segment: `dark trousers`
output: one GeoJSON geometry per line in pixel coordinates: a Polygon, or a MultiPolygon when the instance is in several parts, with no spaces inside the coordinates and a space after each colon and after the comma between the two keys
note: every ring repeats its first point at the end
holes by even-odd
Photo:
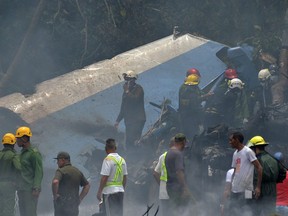
{"type": "Polygon", "coordinates": [[[61,197],[58,198],[58,199],[54,201],[54,216],[78,216],[79,214],[79,201],[65,201],[65,199],[61,199],[61,197]]]}
{"type": "Polygon", "coordinates": [[[13,216],[15,215],[14,211],[15,203],[15,194],[16,192],[15,185],[12,184],[14,183],[8,182],[0,182],[0,215],[7,216],[13,216]]]}
{"type": "Polygon", "coordinates": [[[132,147],[134,146],[136,141],[138,141],[141,137],[143,128],[145,124],[145,121],[141,121],[139,122],[133,123],[129,123],[125,122],[125,127],[126,133],[125,131],[126,139],[126,147],[132,147]]]}
{"type": "Polygon", "coordinates": [[[237,216],[244,216],[242,215],[248,216],[252,216],[252,209],[251,207],[252,203],[252,199],[245,199],[245,197],[244,193],[235,193],[231,192],[230,201],[230,210],[229,208],[230,215],[237,216]]]}
{"type": "Polygon", "coordinates": [[[117,192],[119,193],[109,194],[103,194],[103,205],[104,215],[109,216],[123,216],[123,203],[124,193],[122,192],[117,192]]]}
{"type": "Polygon", "coordinates": [[[21,190],[17,192],[19,200],[19,208],[20,216],[37,216],[37,208],[38,198],[37,198],[32,195],[32,191],[25,191],[21,190]]]}

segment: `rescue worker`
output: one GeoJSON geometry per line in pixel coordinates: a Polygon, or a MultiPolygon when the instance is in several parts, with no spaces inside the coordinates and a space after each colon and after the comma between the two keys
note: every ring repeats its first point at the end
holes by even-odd
{"type": "Polygon", "coordinates": [[[23,126],[17,129],[15,136],[17,139],[17,145],[22,148],[20,155],[21,169],[21,178],[19,179],[17,192],[18,192],[20,216],[37,216],[37,204],[41,189],[41,183],[43,178],[43,174],[42,157],[39,151],[31,145],[30,140],[32,133],[29,127],[23,126]]]}
{"type": "Polygon", "coordinates": [[[200,78],[201,78],[201,75],[198,69],[194,68],[190,68],[192,69],[188,69],[186,73],[186,77],[187,77],[193,74],[196,75],[200,78]]]}
{"type": "Polygon", "coordinates": [[[82,172],[75,167],[71,165],[70,156],[67,152],[59,152],[56,158],[58,166],[58,168],[52,181],[52,189],[54,204],[54,216],[67,216],[65,215],[73,216],[79,216],[79,205],[88,193],[90,188],[90,184],[84,176],[82,172]],[[81,193],[79,195],[79,187],[82,187],[81,193]]]}
{"type": "Polygon", "coordinates": [[[220,110],[225,109],[227,101],[226,100],[225,93],[227,90],[228,84],[232,79],[237,78],[238,78],[238,75],[236,70],[232,68],[227,68],[224,72],[224,76],[219,78],[222,79],[219,84],[215,90],[212,90],[212,96],[206,101],[205,110],[205,123],[206,127],[213,127],[219,124],[224,123],[223,118],[223,112],[220,110]]]}
{"type": "Polygon", "coordinates": [[[189,206],[188,204],[191,199],[191,193],[188,187],[185,176],[183,151],[186,145],[186,136],[181,133],[177,133],[174,138],[174,144],[168,151],[166,155],[165,162],[167,173],[167,184],[166,186],[169,198],[169,207],[167,210],[167,215],[172,216],[180,215],[186,211],[189,206]]]}
{"type": "Polygon", "coordinates": [[[262,167],[260,163],[257,159],[254,152],[248,147],[244,145],[244,137],[242,133],[238,132],[233,132],[229,137],[229,143],[235,150],[233,155],[231,167],[235,169],[232,177],[232,181],[230,199],[230,215],[240,216],[248,214],[248,212],[251,213],[252,209],[251,210],[252,203],[251,203],[253,187],[253,177],[254,167],[257,171],[257,183],[254,188],[254,195],[256,199],[260,196],[261,191],[262,171],[262,167]]]}
{"type": "Polygon", "coordinates": [[[201,103],[203,99],[201,91],[198,85],[200,81],[200,77],[195,74],[193,74],[188,76],[185,80],[185,81],[181,86],[179,90],[179,109],[178,109],[180,117],[181,127],[181,131],[187,135],[188,139],[192,139],[194,135],[199,133],[199,126],[202,124],[203,112],[202,108],[201,103]]]}
{"type": "MultiPolygon", "coordinates": [[[[167,209],[168,211],[169,202],[168,200],[169,198],[166,187],[167,177],[167,171],[165,163],[165,159],[167,154],[167,151],[160,155],[160,156],[157,164],[154,170],[153,175],[159,185],[159,197],[161,208],[160,207],[163,216],[165,216],[168,214],[167,209]]],[[[174,144],[174,142],[175,138],[173,136],[170,141],[169,147],[171,148],[174,144]]]]}
{"type": "Polygon", "coordinates": [[[5,216],[15,216],[15,209],[14,211],[15,204],[15,195],[16,191],[17,179],[19,177],[21,166],[20,162],[19,157],[14,149],[14,146],[16,142],[15,136],[11,133],[6,133],[2,139],[2,143],[4,147],[0,152],[0,215],[5,216]]]}
{"type": "MultiPolygon", "coordinates": [[[[261,193],[259,198],[255,202],[253,207],[254,215],[260,215],[267,216],[271,215],[275,213],[276,203],[276,197],[277,193],[276,188],[277,180],[279,172],[279,168],[277,160],[268,153],[266,152],[265,148],[268,144],[262,136],[255,136],[247,143],[247,147],[249,147],[255,152],[256,156],[260,163],[263,169],[262,181],[261,188],[261,193]]],[[[257,175],[254,175],[254,182],[257,181],[257,175]]]]}
{"type": "Polygon", "coordinates": [[[225,102],[222,110],[221,111],[223,118],[224,122],[228,124],[230,126],[236,128],[242,128],[246,124],[248,123],[249,115],[249,110],[247,98],[246,93],[244,90],[244,84],[241,80],[237,78],[233,78],[229,83],[228,81],[228,88],[224,95],[225,97],[225,102]]]}
{"type": "Polygon", "coordinates": [[[270,74],[272,73],[268,70],[270,69],[263,69],[259,71],[258,76],[259,81],[261,86],[261,92],[259,97],[260,107],[265,108],[272,105],[272,94],[271,89],[273,85],[277,82],[278,78],[277,74],[270,74]]]}
{"type": "Polygon", "coordinates": [[[100,171],[101,177],[100,183],[97,194],[97,198],[99,201],[103,200],[103,213],[108,216],[123,216],[123,208],[124,190],[126,185],[126,181],[128,173],[127,172],[127,168],[125,160],[116,152],[116,144],[115,140],[110,138],[106,140],[105,150],[107,154],[107,156],[104,160],[102,164],[101,173],[100,171]]]}
{"type": "Polygon", "coordinates": [[[141,137],[143,128],[146,120],[146,116],[144,106],[144,92],[142,86],[135,82],[138,78],[137,74],[133,71],[130,70],[123,74],[124,80],[126,81],[123,87],[124,91],[122,96],[122,100],[120,112],[114,125],[117,129],[120,122],[123,118],[126,130],[125,135],[126,133],[126,145],[131,149],[141,137]]]}

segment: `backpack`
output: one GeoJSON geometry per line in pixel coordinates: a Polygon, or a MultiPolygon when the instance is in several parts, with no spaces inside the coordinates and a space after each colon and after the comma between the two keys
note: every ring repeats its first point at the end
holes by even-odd
{"type": "Polygon", "coordinates": [[[278,164],[278,171],[279,169],[278,174],[277,181],[275,182],[280,183],[281,183],[286,179],[286,175],[287,171],[286,167],[284,167],[284,165],[280,162],[277,160],[278,164]]]}

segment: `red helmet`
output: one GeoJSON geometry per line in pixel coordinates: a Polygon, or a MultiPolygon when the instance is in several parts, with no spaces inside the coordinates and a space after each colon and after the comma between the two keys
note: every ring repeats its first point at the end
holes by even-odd
{"type": "Polygon", "coordinates": [[[237,71],[234,69],[226,69],[225,72],[225,78],[229,79],[238,78],[237,71]]]}
{"type": "Polygon", "coordinates": [[[196,69],[196,68],[193,68],[189,69],[186,73],[186,77],[190,76],[190,75],[194,74],[200,77],[201,77],[199,70],[196,69]]]}

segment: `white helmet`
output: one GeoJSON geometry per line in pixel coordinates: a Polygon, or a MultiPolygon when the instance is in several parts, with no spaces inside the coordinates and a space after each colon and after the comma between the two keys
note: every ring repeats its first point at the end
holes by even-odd
{"type": "Polygon", "coordinates": [[[271,74],[269,70],[267,69],[263,69],[261,70],[260,70],[258,74],[258,78],[260,81],[264,81],[268,80],[271,76],[271,74]]]}
{"type": "Polygon", "coordinates": [[[130,70],[125,73],[123,73],[124,80],[126,78],[132,78],[137,79],[138,77],[138,76],[134,71],[130,70]]]}
{"type": "Polygon", "coordinates": [[[234,89],[237,88],[241,90],[242,88],[243,90],[244,84],[239,78],[234,78],[228,82],[228,86],[230,89],[234,89]]]}

